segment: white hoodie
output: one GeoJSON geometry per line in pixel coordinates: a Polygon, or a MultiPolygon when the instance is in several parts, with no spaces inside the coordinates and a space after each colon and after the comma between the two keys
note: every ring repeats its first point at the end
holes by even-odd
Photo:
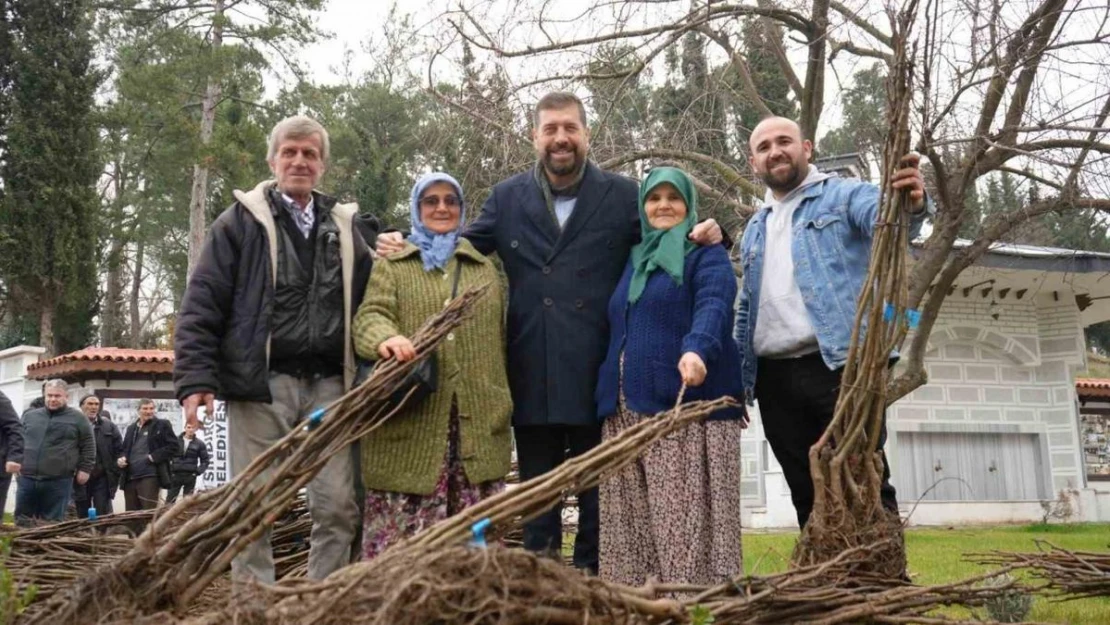
{"type": "Polygon", "coordinates": [[[794,274],[794,262],[792,257],[793,215],[801,201],[804,189],[830,177],[811,165],[804,181],[780,200],[775,199],[771,189],[767,190],[763,204],[771,210],[765,222],[766,230],[758,310],[753,339],[753,347],[756,356],[782,359],[802,356],[818,351],[818,342],[794,274]]]}

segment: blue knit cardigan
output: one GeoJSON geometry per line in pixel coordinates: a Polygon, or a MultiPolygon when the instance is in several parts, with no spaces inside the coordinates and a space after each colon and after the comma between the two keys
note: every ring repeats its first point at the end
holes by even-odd
{"type": "MultiPolygon", "coordinates": [[[[620,381],[619,360],[624,351],[624,393],[627,406],[635,412],[651,414],[673,408],[682,383],[677,367],[683,352],[696,352],[706,364],[707,376],[702,386],[688,388],[684,396],[684,402],[730,395],[740,401],[743,389],[739,353],[732,334],[737,283],[725,249],[718,245],[698,247],[686,256],[683,285],[679,286],[664,271],[656,271],[649,278],[643,294],[634,305],[627,302],[633,266],[629,263],[609,302],[610,341],[606,358],[600,369],[596,397],[599,420],[616,413],[620,381]]],[[[742,408],[728,408],[708,417],[715,420],[741,418],[742,408]]]]}

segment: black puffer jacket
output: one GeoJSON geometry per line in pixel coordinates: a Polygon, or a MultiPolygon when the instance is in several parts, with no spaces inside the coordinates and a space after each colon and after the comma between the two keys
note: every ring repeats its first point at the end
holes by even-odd
{"type": "Polygon", "coordinates": [[[119,457],[123,456],[123,437],[118,427],[106,416],[101,414],[91,424],[93,428],[96,445],[96,464],[90,477],[95,478],[105,475],[108,483],[113,485],[118,484],[120,471],[117,463],[119,457]]]}
{"type": "Polygon", "coordinates": [[[178,438],[183,453],[174,459],[172,463],[172,472],[177,473],[184,473],[200,475],[205,472],[209,464],[209,456],[207,445],[201,440],[195,437],[187,442],[182,433],[178,438]]]}
{"type": "MultiPolygon", "coordinates": [[[[223,212],[211,226],[198,263],[189,281],[178,317],[174,339],[174,381],[177,398],[182,399],[196,392],[214,392],[223,400],[272,402],[268,384],[270,366],[268,348],[271,337],[280,224],[275,219],[281,207],[272,205],[268,196],[275,182],[267,180],[248,193],[236,192],[237,202],[223,212]]],[[[344,305],[346,309],[343,371],[348,386],[353,380],[355,370],[353,349],[349,334],[350,320],[361,301],[372,263],[369,248],[355,224],[357,205],[340,205],[332,198],[314,192],[314,201],[319,220],[332,220],[338,232],[339,260],[343,268],[344,305]]]]}

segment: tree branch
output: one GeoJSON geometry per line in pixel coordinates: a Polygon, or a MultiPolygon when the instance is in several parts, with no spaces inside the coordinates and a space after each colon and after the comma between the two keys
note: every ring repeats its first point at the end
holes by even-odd
{"type": "Polygon", "coordinates": [[[1063,184],[1052,181],[1024,170],[1020,170],[1006,166],[996,167],[994,171],[1005,172],[1011,174],[1020,176],[1046,186],[1059,190],[1064,188],[1063,184]]]}
{"type": "Polygon", "coordinates": [[[863,18],[854,11],[838,1],[832,0],[829,4],[830,8],[843,16],[847,20],[879,41],[888,47],[892,46],[892,38],[881,31],[870,22],[863,18]]]}
{"type": "Polygon", "coordinates": [[[795,30],[806,32],[812,27],[807,19],[797,13],[771,6],[764,6],[760,7],[728,5],[712,5],[707,10],[699,8],[692,11],[679,20],[667,24],[634,30],[622,30],[595,36],[559,42],[541,46],[531,46],[517,50],[506,50],[494,44],[492,37],[485,33],[475,18],[465,9],[459,10],[470,24],[479,30],[488,42],[480,42],[469,36],[453,20],[449,20],[462,37],[474,46],[493,53],[503,58],[521,57],[563,50],[617,40],[627,39],[663,33],[680,29],[687,30],[709,23],[715,20],[731,17],[758,16],[773,19],[795,30]]]}
{"type": "Polygon", "coordinates": [[[651,148],[627,153],[607,160],[598,164],[603,169],[612,169],[628,163],[654,158],[672,159],[702,164],[710,167],[730,184],[738,187],[746,194],[756,196],[762,195],[762,190],[729,165],[709,155],[690,151],[659,148],[651,148]]]}
{"type": "Polygon", "coordinates": [[[800,124],[804,137],[812,141],[816,141],[816,133],[823,107],[824,85],[824,74],[826,63],[825,55],[828,20],[829,0],[813,0],[811,17],[812,29],[808,34],[808,53],[804,93],[801,99],[800,124]]]}
{"type": "Polygon", "coordinates": [[[893,63],[893,56],[888,53],[868,48],[861,47],[850,41],[846,41],[830,40],[831,50],[829,57],[829,61],[833,60],[839,52],[843,51],[853,54],[857,56],[875,58],[883,61],[889,65],[893,63]]]}
{"type": "MultiPolygon", "coordinates": [[[[768,19],[764,19],[763,24],[770,32],[767,38],[770,42],[773,55],[779,68],[797,99],[801,101],[804,95],[804,88],[788,57],[782,42],[782,34],[779,26],[768,19]]],[[[761,4],[767,0],[760,0],[761,4]]]]}
{"type": "Polygon", "coordinates": [[[703,26],[698,29],[724,49],[737,69],[740,76],[744,93],[751,104],[764,116],[774,116],[773,112],[766,104],[755,84],[747,60],[734,49],[730,44],[725,36],[707,27],[703,26]]]}

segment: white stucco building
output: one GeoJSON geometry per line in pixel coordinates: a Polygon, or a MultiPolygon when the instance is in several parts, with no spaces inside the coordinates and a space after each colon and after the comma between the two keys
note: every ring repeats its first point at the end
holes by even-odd
{"type": "MultiPolygon", "coordinates": [[[[926,359],[930,382],[888,409],[888,442],[886,448],[903,515],[912,511],[911,524],[953,524],[1041,520],[1041,501],[1055,499],[1062,490],[1075,499],[1076,520],[1110,520],[1110,482],[1088,480],[1084,469],[1077,398],[1073,380],[1086,366],[1084,327],[1110,318],[1110,255],[1031,246],[997,245],[973,267],[963,273],[947,299],[930,337],[926,359]]],[[[788,489],[755,417],[744,439],[744,525],[757,527],[796,526],[788,489]]]]}

